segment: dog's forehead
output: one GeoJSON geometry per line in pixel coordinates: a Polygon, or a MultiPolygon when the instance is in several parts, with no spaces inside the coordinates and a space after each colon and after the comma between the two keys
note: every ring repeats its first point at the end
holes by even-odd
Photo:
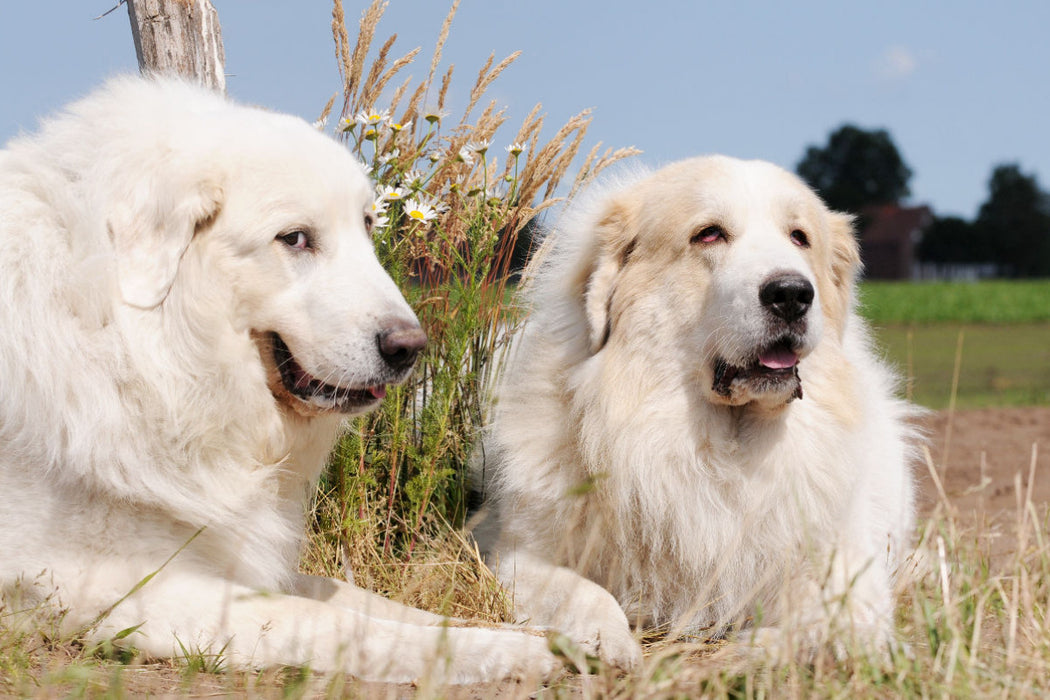
{"type": "Polygon", "coordinates": [[[666,221],[677,221],[683,225],[710,223],[729,225],[763,218],[803,220],[817,216],[823,207],[818,197],[796,176],[771,163],[755,160],[747,161],[721,156],[708,156],[679,162],[653,174],[645,184],[647,192],[643,199],[657,203],[666,221]]]}
{"type": "Polygon", "coordinates": [[[328,196],[338,200],[346,200],[362,207],[372,202],[373,189],[364,168],[346,147],[300,120],[283,118],[285,115],[271,115],[278,118],[258,131],[257,140],[245,143],[241,161],[246,169],[252,171],[259,186],[281,190],[291,196],[328,196]]]}

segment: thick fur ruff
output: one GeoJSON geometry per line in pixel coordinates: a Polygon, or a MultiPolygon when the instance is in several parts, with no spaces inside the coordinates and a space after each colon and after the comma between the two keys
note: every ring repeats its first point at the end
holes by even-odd
{"type": "Polygon", "coordinates": [[[630,666],[641,657],[628,625],[713,636],[751,626],[761,643],[781,649],[786,630],[812,648],[817,641],[882,645],[892,637],[892,581],[914,523],[909,406],[894,398],[895,378],[877,357],[864,323],[855,312],[854,283],[860,264],[849,217],[828,210],[799,179],[768,163],[705,156],[606,185],[570,210],[545,242],[526,288],[530,314],[508,357],[484,443],[482,474],[490,517],[477,532],[488,559],[512,594],[520,618],[562,629],[609,661],[630,666]]]}

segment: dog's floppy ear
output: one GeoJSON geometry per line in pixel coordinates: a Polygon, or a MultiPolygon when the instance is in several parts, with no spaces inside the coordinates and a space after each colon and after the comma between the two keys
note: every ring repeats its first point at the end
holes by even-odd
{"type": "Polygon", "coordinates": [[[836,307],[835,317],[844,318],[851,302],[854,285],[862,269],[858,242],[854,232],[854,216],[845,213],[830,211],[828,215],[831,248],[830,253],[830,263],[836,307]]]}
{"type": "Polygon", "coordinates": [[[854,232],[854,217],[848,214],[832,211],[829,215],[829,226],[831,234],[832,248],[832,255],[831,264],[836,286],[843,287],[848,287],[854,283],[861,270],[861,263],[859,251],[859,245],[854,232]]]}
{"type": "Polygon", "coordinates": [[[123,200],[114,203],[107,225],[115,253],[118,285],[123,300],[129,305],[148,310],[156,307],[165,299],[174,281],[182,257],[195,233],[215,217],[221,205],[222,187],[216,180],[193,178],[176,163],[169,163],[159,176],[143,179],[133,184],[123,200]]]}
{"type": "Polygon", "coordinates": [[[629,223],[627,208],[619,204],[611,206],[600,219],[596,227],[590,267],[583,287],[584,308],[588,323],[590,352],[595,354],[605,345],[611,332],[612,321],[610,311],[618,277],[633,251],[636,241],[627,237],[629,223]]]}

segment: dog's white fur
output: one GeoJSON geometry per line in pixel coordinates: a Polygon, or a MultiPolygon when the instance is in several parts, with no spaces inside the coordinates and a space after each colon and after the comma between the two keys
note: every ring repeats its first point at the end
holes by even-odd
{"type": "Polygon", "coordinates": [[[0,585],[6,614],[36,607],[62,611],[65,630],[105,639],[135,629],[120,641],[155,657],[179,656],[183,649],[221,654],[233,666],[308,665],[315,669],[404,682],[430,676],[457,682],[547,673],[554,667],[544,637],[509,629],[450,628],[444,618],[404,607],[341,581],[300,575],[296,567],[305,514],[328,453],[346,419],[378,402],[383,385],[407,374],[408,366],[392,367],[380,354],[378,338],[393,326],[411,335],[417,349],[423,332],[393,282],[377,263],[366,228],[373,192],[365,172],[345,149],[299,119],[235,104],[175,80],[116,79],[0,153],[0,585]],[[342,398],[298,392],[295,376],[357,392],[347,406],[342,398]],[[291,389],[277,367],[273,333],[278,333],[303,372],[293,376],[291,389]]]}
{"type": "Polygon", "coordinates": [[[546,240],[527,299],[530,316],[515,343],[498,389],[484,448],[483,480],[491,516],[476,533],[523,619],[560,628],[610,661],[631,667],[641,655],[628,623],[715,636],[753,623],[759,643],[780,651],[823,642],[881,644],[892,635],[892,577],[913,525],[907,405],[892,397],[895,380],[873,351],[867,329],[854,310],[854,282],[860,263],[849,217],[830,211],[798,178],[768,163],[704,156],[604,188],[570,211],[546,240]],[[759,300],[764,283],[783,275],[810,283],[814,296],[808,313],[793,328],[798,381],[785,369],[774,382],[741,376],[716,390],[719,360],[745,367],[786,329],[759,300]]]}

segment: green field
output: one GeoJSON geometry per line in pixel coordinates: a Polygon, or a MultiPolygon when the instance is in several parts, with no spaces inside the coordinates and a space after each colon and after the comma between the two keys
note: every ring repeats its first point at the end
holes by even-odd
{"type": "Polygon", "coordinates": [[[918,283],[896,282],[863,282],[859,293],[863,314],[875,324],[964,323],[992,323],[1001,324],[1050,322],[1050,280],[1001,281],[997,280],[972,283],[928,282],[918,283]]]}
{"type": "Polygon", "coordinates": [[[961,334],[962,338],[956,405],[962,408],[1050,404],[1050,323],[1002,325],[945,323],[913,326],[882,326],[876,328],[877,337],[887,356],[909,380],[904,390],[918,404],[941,410],[949,406],[961,334]]]}
{"type": "Polygon", "coordinates": [[[958,357],[957,407],[976,407],[1050,404],[1050,280],[1017,282],[1003,281],[972,283],[895,283],[873,282],[862,284],[860,294],[862,310],[875,327],[878,339],[889,360],[910,380],[904,389],[915,402],[939,410],[949,406],[958,357]]]}

